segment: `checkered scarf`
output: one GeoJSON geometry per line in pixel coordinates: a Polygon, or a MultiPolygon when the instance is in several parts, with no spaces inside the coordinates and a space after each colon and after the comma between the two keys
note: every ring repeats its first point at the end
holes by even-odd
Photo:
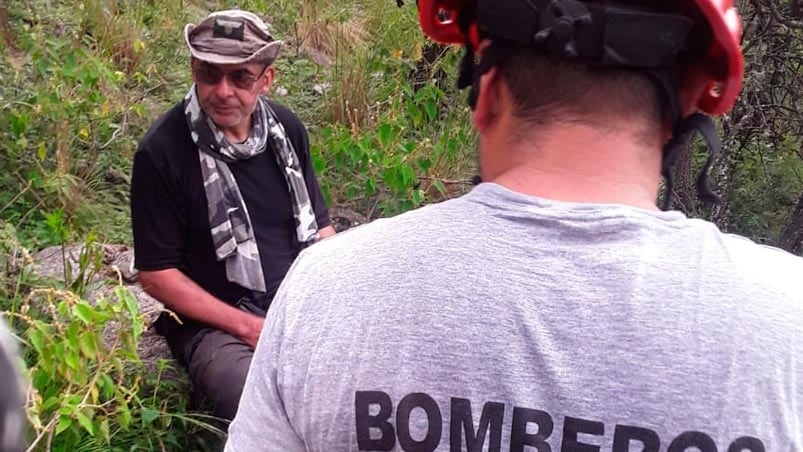
{"type": "Polygon", "coordinates": [[[231,143],[202,109],[198,100],[194,84],[185,98],[185,114],[193,141],[198,146],[213,242],[218,261],[225,260],[228,280],[253,291],[266,292],[266,285],[258,249],[246,205],[228,163],[248,159],[265,151],[268,146],[272,149],[286,180],[294,215],[298,241],[303,246],[309,245],[318,238],[318,227],[298,156],[282,125],[266,100],[260,97],[253,115],[252,130],[247,140],[242,144],[231,143]]]}

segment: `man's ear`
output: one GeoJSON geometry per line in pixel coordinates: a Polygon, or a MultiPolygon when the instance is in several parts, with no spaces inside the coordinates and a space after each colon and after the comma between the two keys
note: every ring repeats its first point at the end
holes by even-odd
{"type": "Polygon", "coordinates": [[[480,133],[484,133],[497,122],[499,118],[501,95],[501,75],[498,68],[494,67],[481,76],[479,82],[479,93],[473,115],[473,122],[475,127],[480,133]]]}
{"type": "Polygon", "coordinates": [[[265,71],[263,75],[263,78],[265,82],[263,86],[260,91],[260,94],[265,95],[269,92],[272,86],[275,76],[275,70],[273,66],[269,66],[265,71]]]}

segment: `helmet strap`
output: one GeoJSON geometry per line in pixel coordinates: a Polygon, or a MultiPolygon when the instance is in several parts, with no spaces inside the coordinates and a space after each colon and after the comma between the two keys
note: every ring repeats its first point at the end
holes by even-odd
{"type": "Polygon", "coordinates": [[[697,178],[696,185],[698,199],[705,204],[710,205],[719,204],[720,198],[709,188],[708,181],[711,168],[715,160],[721,152],[721,142],[718,136],[716,128],[711,118],[700,113],[696,113],[686,118],[681,118],[680,106],[676,81],[669,71],[654,70],[646,72],[651,77],[664,96],[673,127],[672,138],[663,146],[662,169],[662,175],[665,180],[665,188],[661,205],[662,210],[670,210],[674,188],[674,182],[672,171],[682,150],[689,145],[695,132],[699,132],[707,145],[708,155],[707,159],[697,178]]]}
{"type": "Polygon", "coordinates": [[[700,113],[696,113],[677,122],[674,127],[673,136],[664,146],[663,153],[662,174],[665,180],[665,190],[661,204],[662,210],[670,210],[673,191],[673,183],[672,170],[682,149],[690,144],[691,139],[695,132],[699,133],[707,144],[708,156],[706,161],[697,178],[696,187],[698,199],[705,204],[710,205],[720,204],[720,197],[711,190],[708,184],[708,179],[713,162],[721,152],[721,142],[718,136],[716,128],[711,118],[700,113]]]}

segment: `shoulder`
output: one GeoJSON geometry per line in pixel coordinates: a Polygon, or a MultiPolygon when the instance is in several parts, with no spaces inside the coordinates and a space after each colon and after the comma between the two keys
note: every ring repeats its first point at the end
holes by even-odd
{"type": "Polygon", "coordinates": [[[343,280],[358,281],[363,280],[368,281],[381,274],[390,277],[410,266],[420,266],[431,254],[460,248],[462,239],[473,226],[471,217],[466,209],[466,202],[462,197],[430,205],[393,217],[381,219],[338,234],[304,250],[299,257],[292,273],[300,284],[314,282],[321,287],[329,287],[343,280]],[[336,272],[330,271],[333,266],[337,268],[336,272]]]}
{"type": "Polygon", "coordinates": [[[776,295],[778,300],[785,298],[796,300],[797,309],[803,314],[803,279],[799,276],[803,275],[803,258],[794,255],[778,248],[758,244],[744,237],[731,234],[722,234],[722,242],[728,254],[735,273],[744,279],[745,283],[754,285],[769,295],[776,295]]]}
{"type": "Polygon", "coordinates": [[[140,142],[139,151],[146,152],[152,154],[158,154],[164,152],[169,149],[175,148],[179,143],[190,140],[189,131],[183,109],[183,102],[179,102],[166,112],[159,117],[149,128],[140,142]]]}
{"type": "Polygon", "coordinates": [[[192,140],[184,112],[183,102],[179,102],[157,119],[150,127],[140,142],[134,160],[134,167],[141,165],[143,161],[150,161],[153,168],[160,172],[171,173],[176,173],[185,171],[195,167],[197,160],[197,148],[192,140]]]}
{"type": "Polygon", "coordinates": [[[272,100],[267,100],[268,104],[275,113],[279,120],[288,132],[293,133],[302,132],[306,134],[306,130],[304,124],[296,114],[290,109],[282,104],[279,103],[272,100]]]}
{"type": "Polygon", "coordinates": [[[303,126],[302,122],[294,112],[288,107],[280,103],[270,99],[267,100],[269,106],[271,107],[278,117],[281,122],[286,125],[291,124],[297,124],[303,126]]]}

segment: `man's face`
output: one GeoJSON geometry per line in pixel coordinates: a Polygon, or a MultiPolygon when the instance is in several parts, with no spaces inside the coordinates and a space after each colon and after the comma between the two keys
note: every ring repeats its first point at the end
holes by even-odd
{"type": "Polygon", "coordinates": [[[215,65],[193,59],[192,64],[192,78],[196,85],[200,104],[202,108],[206,113],[222,131],[242,131],[250,125],[249,119],[255,108],[258,97],[268,92],[273,81],[274,69],[259,63],[236,65],[215,65]]]}

